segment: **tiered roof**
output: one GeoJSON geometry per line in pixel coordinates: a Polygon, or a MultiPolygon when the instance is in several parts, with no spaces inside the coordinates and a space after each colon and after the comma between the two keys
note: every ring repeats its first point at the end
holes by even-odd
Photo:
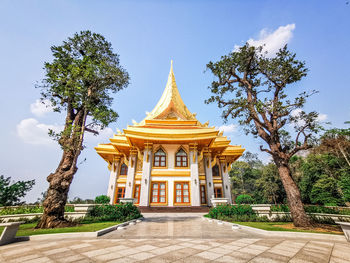
{"type": "Polygon", "coordinates": [[[130,154],[130,150],[137,150],[140,154],[146,143],[161,144],[187,144],[191,143],[197,146],[201,150],[203,149],[210,150],[214,156],[220,156],[227,159],[227,162],[233,162],[241,156],[244,150],[241,146],[235,146],[229,145],[230,141],[214,127],[208,127],[208,122],[204,124],[200,123],[196,118],[196,114],[191,113],[183,102],[177,87],[173,70],[172,61],[170,71],[165,89],[160,99],[154,109],[139,123],[135,123],[112,137],[109,144],[100,144],[95,148],[98,154],[110,164],[116,156],[121,156],[126,157],[130,154]]]}

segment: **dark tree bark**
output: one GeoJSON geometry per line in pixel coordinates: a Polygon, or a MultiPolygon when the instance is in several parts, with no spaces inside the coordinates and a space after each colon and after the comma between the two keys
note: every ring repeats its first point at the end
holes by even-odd
{"type": "Polygon", "coordinates": [[[64,227],[72,225],[74,223],[67,221],[64,217],[65,206],[67,201],[69,188],[74,176],[78,169],[77,166],[77,161],[82,149],[83,137],[87,113],[86,111],[82,110],[76,114],[68,107],[65,129],[66,130],[70,129],[72,123],[74,123],[70,136],[63,135],[59,141],[63,149],[63,152],[61,160],[55,172],[50,174],[46,179],[49,183],[49,187],[47,191],[47,195],[43,203],[44,212],[36,228],[47,228],[64,227]]]}
{"type": "Polygon", "coordinates": [[[274,160],[277,165],[280,177],[287,195],[287,200],[293,222],[296,227],[306,227],[311,225],[310,219],[306,214],[303,204],[301,200],[301,195],[298,187],[292,177],[291,172],[289,166],[285,164],[281,164],[280,160],[274,160]]]}

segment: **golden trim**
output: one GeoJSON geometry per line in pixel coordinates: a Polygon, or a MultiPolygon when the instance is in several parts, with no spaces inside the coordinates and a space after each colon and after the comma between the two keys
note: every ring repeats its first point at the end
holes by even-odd
{"type": "Polygon", "coordinates": [[[129,165],[129,161],[125,153],[122,153],[124,157],[123,161],[128,167],[129,165]]]}
{"type": "Polygon", "coordinates": [[[169,158],[168,152],[161,146],[163,145],[159,145],[158,148],[154,148],[157,149],[151,153],[153,153],[152,163],[152,167],[156,167],[158,169],[168,169],[168,156],[169,158]],[[162,149],[162,150],[165,154],[165,164],[167,165],[163,166],[154,166],[155,158],[155,153],[160,150],[158,149],[162,149]]]}
{"type": "Polygon", "coordinates": [[[215,166],[215,165],[217,162],[217,156],[216,154],[211,162],[211,167],[215,166]]]}
{"type": "Polygon", "coordinates": [[[216,183],[222,183],[222,182],[221,178],[220,180],[213,180],[214,185],[216,183]]]}
{"type": "Polygon", "coordinates": [[[204,151],[205,148],[203,147],[198,157],[198,162],[199,162],[203,159],[203,155],[204,151]]]}
{"type": "Polygon", "coordinates": [[[167,171],[162,170],[158,171],[159,170],[152,170],[151,172],[151,176],[191,176],[191,171],[175,170],[165,170],[167,171]]]}
{"type": "Polygon", "coordinates": [[[189,153],[181,144],[175,152],[174,159],[174,168],[177,169],[189,169],[189,153]],[[181,148],[187,155],[187,166],[180,167],[176,166],[177,161],[176,159],[176,155],[179,151],[181,148]]]}
{"type": "Polygon", "coordinates": [[[126,183],[127,181],[127,179],[122,178],[118,178],[120,179],[117,179],[117,183],[126,183]]]}

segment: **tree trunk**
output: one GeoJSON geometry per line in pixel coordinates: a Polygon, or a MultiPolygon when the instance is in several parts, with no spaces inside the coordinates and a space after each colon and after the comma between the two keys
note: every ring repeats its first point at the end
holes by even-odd
{"type": "Polygon", "coordinates": [[[37,228],[48,228],[63,227],[68,226],[72,224],[64,218],[64,213],[65,207],[67,200],[69,188],[72,181],[73,177],[78,168],[66,170],[65,167],[71,167],[73,162],[73,158],[68,154],[64,152],[60,163],[55,173],[52,173],[46,178],[49,183],[49,187],[47,191],[47,195],[43,203],[44,211],[40,221],[36,227],[37,228]]]}
{"type": "MultiPolygon", "coordinates": [[[[63,154],[60,162],[55,172],[50,174],[47,179],[49,186],[46,197],[43,203],[44,212],[36,228],[53,228],[70,226],[74,224],[64,218],[64,211],[68,196],[68,192],[74,175],[78,169],[77,166],[77,160],[81,152],[82,148],[83,139],[85,124],[87,113],[85,110],[77,113],[74,119],[74,125],[73,130],[70,136],[62,137],[60,143],[63,148],[63,154]]],[[[68,126],[67,123],[70,124],[69,120],[66,124],[65,130],[68,126]]]]}
{"type": "Polygon", "coordinates": [[[296,184],[291,176],[291,173],[288,165],[281,164],[277,164],[278,169],[280,177],[287,195],[288,204],[289,206],[294,226],[299,227],[307,227],[311,225],[310,220],[305,211],[301,198],[300,192],[296,184]]]}

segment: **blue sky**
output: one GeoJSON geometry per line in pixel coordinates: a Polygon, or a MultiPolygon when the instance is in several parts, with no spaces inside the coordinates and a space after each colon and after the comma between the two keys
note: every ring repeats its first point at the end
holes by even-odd
{"type": "MultiPolygon", "coordinates": [[[[170,59],[174,59],[174,70],[180,94],[191,112],[196,112],[199,120],[218,127],[223,125],[219,110],[213,105],[205,105],[204,100],[210,96],[207,87],[213,79],[210,73],[205,71],[206,64],[211,60],[215,61],[248,40],[252,43],[265,43],[272,53],[279,46],[288,43],[290,49],[297,53],[298,58],[305,61],[310,70],[308,75],[296,88],[296,92],[315,89],[321,91],[309,100],[306,109],[320,111],[322,120],[331,122],[333,126],[342,127],[345,120],[350,120],[349,90],[350,66],[350,5],[344,0],[324,1],[128,1],[8,1],[0,0],[0,74],[1,78],[0,117],[1,124],[0,173],[18,180],[36,179],[36,186],[27,196],[26,201],[35,201],[47,187],[46,176],[56,169],[61,153],[59,147],[46,136],[46,129],[62,126],[62,115],[48,112],[34,103],[40,98],[39,90],[34,88],[36,82],[43,78],[43,62],[52,60],[50,46],[57,45],[77,31],[88,29],[103,35],[112,43],[115,52],[119,53],[121,63],[129,73],[131,78],[129,87],[115,95],[113,107],[120,115],[119,119],[97,137],[87,136],[86,147],[80,158],[81,163],[70,190],[70,197],[93,198],[97,195],[106,193],[109,174],[105,162],[97,156],[93,148],[99,142],[107,142],[114,130],[124,128],[134,120],[139,121],[143,119],[146,111],[151,111],[160,97],[165,86],[170,66],[170,59]]],[[[249,151],[258,153],[265,162],[269,157],[258,152],[260,141],[244,134],[234,119],[226,124],[225,134],[231,138],[233,144],[240,144],[249,151]]]]}

